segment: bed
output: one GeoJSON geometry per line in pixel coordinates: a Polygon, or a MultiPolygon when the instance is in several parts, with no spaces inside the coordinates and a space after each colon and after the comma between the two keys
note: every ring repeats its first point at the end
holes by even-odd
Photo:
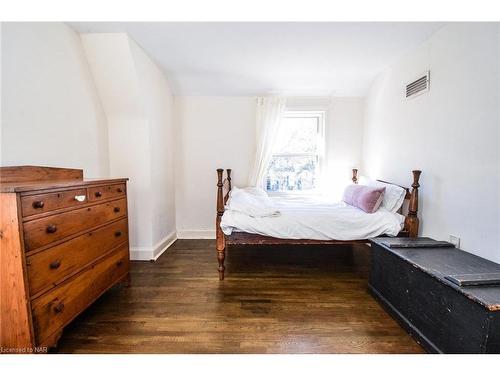
{"type": "MultiPolygon", "coordinates": [[[[217,169],[217,205],[216,228],[216,245],[218,264],[219,279],[223,281],[225,269],[224,263],[226,248],[231,245],[325,245],[367,243],[370,238],[384,236],[417,237],[419,227],[418,210],[418,198],[419,180],[421,171],[417,170],[412,171],[413,179],[411,189],[395,184],[380,180],[378,182],[402,188],[404,201],[395,213],[382,209],[372,214],[367,214],[356,208],[339,202],[327,202],[310,198],[281,198],[272,200],[280,212],[279,218],[272,215],[265,217],[253,217],[241,213],[233,209],[225,210],[231,193],[241,193],[242,189],[232,188],[231,177],[231,169],[226,169],[226,177],[223,169],[217,169]]],[[[352,180],[353,184],[358,184],[358,169],[352,169],[352,180]]]]}

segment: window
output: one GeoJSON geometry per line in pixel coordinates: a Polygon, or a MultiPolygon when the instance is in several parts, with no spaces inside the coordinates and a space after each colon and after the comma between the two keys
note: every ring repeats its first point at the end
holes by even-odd
{"type": "Polygon", "coordinates": [[[324,121],[325,113],[321,111],[289,111],[284,114],[277,143],[274,145],[273,152],[266,179],[266,190],[270,192],[297,193],[313,192],[318,188],[324,141],[324,121]]]}

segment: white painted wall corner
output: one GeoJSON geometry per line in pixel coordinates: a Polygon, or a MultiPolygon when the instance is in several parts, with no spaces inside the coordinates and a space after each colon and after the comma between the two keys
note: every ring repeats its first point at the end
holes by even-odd
{"type": "Polygon", "coordinates": [[[140,261],[155,261],[176,241],[178,237],[176,233],[172,232],[159,241],[151,247],[130,247],[130,256],[131,260],[140,261]]]}

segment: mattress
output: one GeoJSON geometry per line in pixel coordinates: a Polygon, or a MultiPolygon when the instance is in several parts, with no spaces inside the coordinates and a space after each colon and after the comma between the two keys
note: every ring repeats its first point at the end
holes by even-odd
{"type": "Polygon", "coordinates": [[[381,208],[374,213],[369,214],[355,207],[350,206],[342,202],[330,202],[315,198],[309,198],[269,197],[270,201],[279,214],[263,217],[255,217],[240,211],[231,209],[230,200],[221,219],[221,228],[225,235],[229,235],[234,231],[238,231],[286,239],[339,240],[355,240],[372,238],[382,235],[395,236],[402,230],[404,223],[404,216],[381,208]]]}

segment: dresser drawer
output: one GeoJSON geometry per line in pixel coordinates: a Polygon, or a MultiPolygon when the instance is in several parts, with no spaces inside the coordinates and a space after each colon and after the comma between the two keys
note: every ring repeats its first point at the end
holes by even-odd
{"type": "Polygon", "coordinates": [[[119,184],[105,185],[94,187],[89,188],[89,201],[92,202],[104,200],[106,199],[117,198],[125,195],[126,190],[125,183],[119,184]]]}
{"type": "Polygon", "coordinates": [[[27,268],[30,291],[32,296],[44,289],[54,286],[58,281],[86,265],[122,243],[128,241],[128,228],[126,219],[123,219],[87,233],[58,245],[32,255],[27,257],[27,268]]]}
{"type": "Polygon", "coordinates": [[[22,214],[24,217],[51,211],[63,208],[73,207],[87,203],[87,189],[79,189],[69,190],[51,193],[40,194],[21,197],[22,214]]]}
{"type": "Polygon", "coordinates": [[[128,245],[124,246],[111,254],[95,265],[61,284],[49,292],[32,301],[32,314],[34,321],[34,328],[37,345],[43,344],[44,340],[67,324],[78,314],[102,294],[106,290],[121,278],[126,275],[129,269],[129,260],[128,245]]]}
{"type": "Polygon", "coordinates": [[[126,215],[126,198],[114,201],[105,203],[89,207],[77,209],[71,211],[34,220],[24,223],[24,228],[25,250],[30,251],[63,238],[105,223],[112,220],[126,215]]]}

